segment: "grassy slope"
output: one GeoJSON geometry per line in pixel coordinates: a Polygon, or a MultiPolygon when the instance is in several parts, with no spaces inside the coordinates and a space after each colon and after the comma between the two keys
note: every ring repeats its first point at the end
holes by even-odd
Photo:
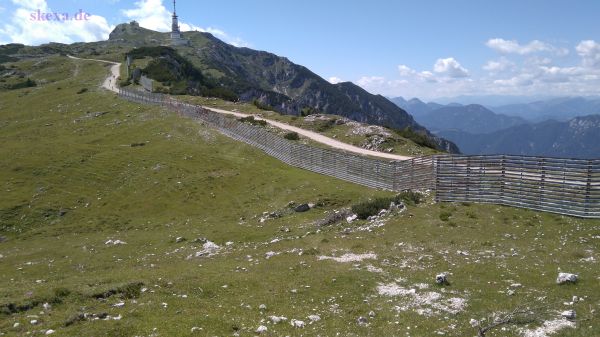
{"type": "MultiPolygon", "coordinates": [[[[315,335],[430,336],[436,331],[455,336],[474,335],[468,319],[534,302],[551,303],[550,309],[562,310],[573,294],[587,299],[574,307],[580,317],[588,317],[591,309],[599,310],[598,264],[579,261],[592,255],[598,261],[600,223],[496,206],[422,204],[390,219],[384,227],[344,235],[342,229],[362,224],[340,225],[318,230],[311,223],[325,212],[372,196],[386,194],[286,166],[248,146],[234,142],[209,129],[156,108],[125,102],[97,87],[108,69],[100,64],[56,58],[34,67],[35,61],[18,64],[35,79],[52,81],[41,87],[0,93],[0,181],[3,187],[0,202],[0,234],[8,239],[0,244],[0,304],[42,301],[56,297],[55,288],[67,289],[58,293],[61,302],[44,311],[40,305],[28,311],[10,315],[0,312],[0,332],[12,335],[55,328],[59,335],[129,336],[136,335],[186,336],[249,335],[261,324],[268,326],[268,335],[315,335]],[[397,282],[405,286],[426,282],[432,291],[440,292],[431,279],[440,271],[450,271],[452,285],[445,290],[468,300],[467,311],[455,315],[445,314],[423,317],[411,310],[398,312],[393,308],[403,300],[376,295],[377,284],[397,282]],[[149,290],[116,309],[119,295],[97,301],[91,295],[134,282],[142,282],[149,290]],[[291,199],[297,202],[322,201],[324,205],[306,213],[290,214],[260,224],[256,215],[284,208],[291,199]],[[185,259],[201,247],[190,239],[205,237],[221,245],[234,242],[215,257],[185,259]],[[307,316],[316,313],[323,319],[302,329],[293,329],[289,323],[273,325],[263,321],[270,314],[308,321],[307,316]],[[352,263],[317,260],[317,255],[341,255],[346,252],[378,254],[378,259],[352,263]],[[121,314],[122,320],[81,321],[65,328],[65,322],[79,312],[121,314]],[[557,267],[581,274],[581,283],[571,286],[555,286],[557,267]],[[514,281],[524,284],[513,297],[502,293],[514,281]],[[358,326],[356,318],[375,312],[368,326],[358,326]],[[105,246],[107,239],[126,240],[127,245],[105,246]],[[367,271],[367,264],[383,269],[381,274],[367,271]],[[267,251],[282,252],[277,256],[265,260],[267,251]],[[191,240],[176,244],[179,235],[191,240]],[[441,221],[439,214],[449,215],[449,221],[441,221]],[[35,314],[40,324],[31,326],[35,314]],[[204,330],[190,333],[194,325],[204,330]],[[75,94],[85,86],[87,93],[75,94]],[[469,251],[468,257],[456,251],[469,251]]],[[[595,318],[565,332],[560,336],[599,336],[600,326],[595,318]]],[[[489,335],[514,336],[514,329],[489,335]]]]}

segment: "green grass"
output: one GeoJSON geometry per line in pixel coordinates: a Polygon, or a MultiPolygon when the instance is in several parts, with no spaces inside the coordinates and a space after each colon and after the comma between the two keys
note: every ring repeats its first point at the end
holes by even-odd
{"type": "MultiPolygon", "coordinates": [[[[433,204],[431,196],[390,218],[381,227],[365,228],[369,223],[361,220],[318,228],[313,223],[331,213],[364,200],[393,196],[390,192],[377,191],[287,166],[255,149],[225,137],[211,129],[158,108],[126,102],[98,87],[109,68],[97,63],[49,57],[42,67],[34,66],[38,60],[16,64],[41,86],[0,93],[0,180],[2,191],[0,204],[0,250],[0,332],[12,337],[54,329],[59,336],[225,336],[229,335],[252,336],[259,325],[268,325],[267,336],[353,336],[431,336],[444,331],[446,336],[475,336],[468,319],[482,318],[494,312],[511,310],[521,304],[548,304],[552,310],[566,310],[573,294],[586,299],[574,305],[578,317],[586,318],[599,309],[600,277],[596,263],[582,260],[591,256],[598,260],[600,221],[579,219],[491,205],[433,204]],[[415,310],[397,311],[403,299],[378,295],[377,285],[395,283],[408,287],[422,283],[430,285],[428,291],[442,292],[433,282],[439,272],[450,272],[450,286],[444,288],[446,295],[466,298],[468,306],[461,313],[420,316],[415,310]],[[375,253],[377,259],[346,263],[318,259],[322,255],[339,257],[345,253],[375,253]],[[202,249],[202,241],[195,238],[206,238],[223,247],[215,257],[187,257],[202,249]],[[554,282],[559,269],[580,274],[579,284],[558,287],[554,282]],[[265,322],[269,314],[307,321],[305,329],[295,329],[288,322],[275,325],[265,322]],[[318,206],[305,213],[290,212],[290,201],[296,204],[312,202],[318,206]],[[82,314],[120,316],[121,320],[82,320],[82,314]],[[357,318],[372,312],[368,327],[357,324],[357,318]],[[523,284],[512,297],[505,294],[511,283],[523,284]],[[451,211],[453,226],[446,225],[439,215],[451,211]],[[308,315],[319,314],[322,320],[308,325],[308,315]],[[263,212],[282,214],[262,222],[263,212]],[[126,241],[124,245],[105,245],[109,239],[126,241]],[[267,260],[266,252],[279,253],[267,260]],[[42,306],[46,301],[52,306],[47,311],[42,306]],[[40,322],[34,326],[28,322],[34,318],[40,322]],[[203,329],[192,334],[192,326],[203,329]],[[89,91],[77,95],[82,87],[89,91]]],[[[594,317],[554,336],[599,336],[599,320],[594,317]]],[[[496,330],[487,336],[516,336],[516,329],[511,327],[506,331],[496,330]]],[[[556,312],[542,314],[544,319],[554,318],[556,312]]]]}

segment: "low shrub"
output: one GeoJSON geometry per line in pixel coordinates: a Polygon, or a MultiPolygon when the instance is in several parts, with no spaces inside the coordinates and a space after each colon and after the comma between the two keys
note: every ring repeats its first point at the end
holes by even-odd
{"type": "Polygon", "coordinates": [[[396,198],[387,197],[382,197],[369,201],[365,201],[358,204],[352,206],[352,212],[356,214],[359,219],[366,219],[371,216],[376,215],[383,209],[387,209],[392,201],[396,198]]]}
{"type": "Polygon", "coordinates": [[[274,110],[270,105],[263,103],[257,99],[253,99],[252,104],[256,107],[261,110],[271,111],[274,110]]]}
{"type": "Polygon", "coordinates": [[[82,94],[88,91],[88,90],[87,88],[84,88],[80,89],[78,92],[77,90],[77,94],[82,94]]]}
{"type": "Polygon", "coordinates": [[[452,213],[447,211],[442,211],[439,216],[440,220],[441,220],[445,222],[449,221],[449,219],[452,215],[452,213]]]}
{"type": "Polygon", "coordinates": [[[401,201],[408,205],[416,205],[420,203],[421,203],[423,196],[421,193],[412,191],[413,190],[405,190],[400,193],[396,198],[396,202],[401,201]]]}
{"type": "Polygon", "coordinates": [[[253,125],[263,126],[263,127],[267,125],[267,122],[263,120],[258,120],[253,117],[255,116],[247,116],[249,117],[244,117],[237,120],[244,123],[247,123],[253,125]]]}
{"type": "Polygon", "coordinates": [[[391,203],[399,204],[402,203],[409,205],[414,205],[419,204],[422,200],[422,193],[406,190],[393,197],[382,197],[352,205],[352,212],[356,214],[359,219],[366,219],[370,216],[376,215],[383,209],[388,209],[391,203]]]}
{"type": "Polygon", "coordinates": [[[300,139],[300,138],[297,132],[289,132],[284,135],[284,139],[296,141],[300,139]]]}

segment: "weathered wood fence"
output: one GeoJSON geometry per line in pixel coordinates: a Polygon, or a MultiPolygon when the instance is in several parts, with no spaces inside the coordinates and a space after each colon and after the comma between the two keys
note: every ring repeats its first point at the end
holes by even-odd
{"type": "Polygon", "coordinates": [[[370,187],[399,191],[409,189],[427,189],[436,190],[436,201],[491,203],[589,218],[600,218],[600,160],[586,160],[528,157],[524,156],[473,156],[439,155],[416,158],[404,161],[393,161],[363,156],[347,152],[319,148],[287,140],[264,128],[241,122],[231,116],[223,115],[201,107],[173,100],[170,96],[121,89],[119,94],[124,98],[135,102],[165,106],[176,111],[180,114],[206,123],[232,138],[249,144],[290,165],[370,187]]]}

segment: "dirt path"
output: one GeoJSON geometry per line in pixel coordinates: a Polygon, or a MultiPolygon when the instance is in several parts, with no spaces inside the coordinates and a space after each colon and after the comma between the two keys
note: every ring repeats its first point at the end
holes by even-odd
{"type": "Polygon", "coordinates": [[[120,69],[121,63],[113,62],[104,60],[94,59],[87,59],[75,57],[71,55],[67,55],[68,58],[76,60],[83,60],[100,62],[110,64],[112,64],[111,69],[111,73],[105,80],[102,85],[102,87],[114,92],[118,93],[119,91],[117,84],[117,79],[120,75],[120,69]]]}
{"type": "MultiPolygon", "coordinates": [[[[254,116],[255,119],[262,120],[275,127],[288,131],[295,132],[302,136],[322,144],[338,149],[359,154],[366,155],[394,160],[405,160],[412,159],[413,157],[397,155],[393,154],[374,151],[351,145],[334,139],[312,131],[300,128],[284,123],[264,118],[254,115],[213,108],[206,106],[201,107],[218,113],[232,115],[239,117],[243,117],[254,116]]],[[[72,59],[94,61],[112,64],[111,73],[105,80],[102,87],[112,91],[118,93],[117,79],[120,75],[120,63],[95,59],[84,59],[68,55],[68,57],[72,59]]]]}

